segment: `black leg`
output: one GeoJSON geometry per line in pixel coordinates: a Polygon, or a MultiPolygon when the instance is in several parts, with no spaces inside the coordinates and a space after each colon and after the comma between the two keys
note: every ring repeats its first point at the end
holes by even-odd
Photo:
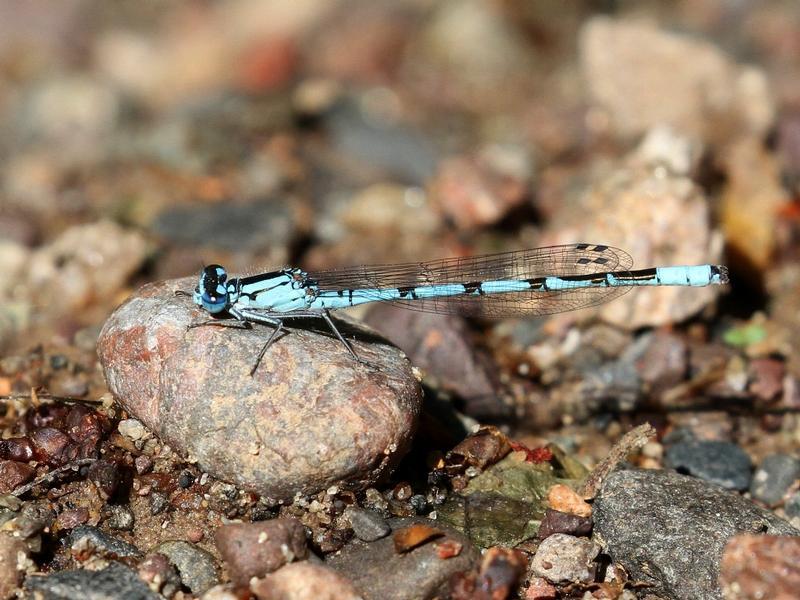
{"type": "Polygon", "coordinates": [[[211,326],[242,329],[251,329],[252,327],[250,323],[246,321],[239,321],[235,322],[214,320],[209,320],[197,323],[193,323],[188,326],[188,329],[206,326],[211,326]]]}
{"type": "Polygon", "coordinates": [[[277,338],[280,332],[282,332],[284,326],[283,321],[279,321],[279,323],[272,332],[270,336],[266,342],[261,349],[257,358],[250,372],[250,376],[252,377],[257,369],[261,361],[267,350],[277,338]]]}

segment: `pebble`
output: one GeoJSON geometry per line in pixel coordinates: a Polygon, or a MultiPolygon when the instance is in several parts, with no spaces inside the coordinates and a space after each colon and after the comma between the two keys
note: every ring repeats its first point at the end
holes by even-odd
{"type": "MultiPolygon", "coordinates": [[[[636,162],[636,150],[619,163],[600,171],[574,204],[564,204],[564,221],[572,224],[541,240],[542,245],[568,243],[576,240],[602,240],[631,253],[635,268],[665,265],[688,265],[718,262],[721,256],[721,240],[711,227],[708,201],[703,189],[689,178],[663,169],[644,168],[636,162]],[[586,213],[598,216],[587,220],[586,213]]],[[[666,287],[640,289],[617,300],[603,305],[599,310],[603,320],[622,329],[630,331],[646,327],[656,327],[685,320],[714,302],[724,286],[709,286],[704,288],[666,287]]]]}
{"type": "Polygon", "coordinates": [[[754,358],[749,361],[748,367],[749,375],[748,391],[765,404],[768,404],[775,400],[782,395],[784,386],[784,380],[786,373],[785,363],[781,360],[777,360],[770,358],[754,358]]]}
{"type": "Polygon", "coordinates": [[[109,299],[127,284],[129,278],[141,265],[146,257],[147,248],[143,236],[139,233],[127,230],[110,221],[101,221],[70,227],[50,243],[36,250],[31,257],[26,272],[26,277],[19,283],[35,290],[36,297],[58,297],[60,302],[48,304],[48,311],[63,314],[79,311],[89,305],[104,299],[109,299]]]}
{"type": "Polygon", "coordinates": [[[512,210],[521,206],[528,197],[528,182],[518,178],[512,173],[505,172],[481,156],[459,156],[444,160],[439,166],[438,172],[431,183],[431,195],[439,209],[460,229],[469,231],[497,223],[509,214],[512,210]]]}
{"type": "Polygon", "coordinates": [[[165,555],[178,571],[182,583],[191,590],[192,594],[199,595],[219,583],[219,570],[215,559],[210,553],[188,542],[175,540],[162,542],[151,550],[151,554],[156,553],[165,555]]]}
{"type": "Polygon", "coordinates": [[[523,32],[508,19],[506,13],[478,0],[460,0],[462,1],[436,3],[421,31],[417,32],[418,39],[405,58],[405,68],[417,75],[411,81],[419,80],[419,93],[437,103],[460,106],[467,110],[481,110],[477,107],[497,106],[518,94],[524,94],[525,86],[534,68],[532,52],[523,32]],[[482,40],[476,45],[473,40],[482,40]]]}
{"type": "Polygon", "coordinates": [[[732,490],[746,490],[750,486],[752,465],[749,456],[737,445],[728,441],[705,440],[687,440],[667,447],[665,455],[665,465],[682,473],[694,476],[732,490]]]}
{"type": "MultiPolygon", "coordinates": [[[[408,362],[399,350],[360,330],[354,345],[357,353],[380,368],[376,369],[354,362],[338,339],[314,330],[292,328],[269,349],[252,377],[249,373],[260,350],[273,329],[260,325],[249,330],[211,326],[188,329],[189,325],[209,318],[188,299],[174,296],[174,290],[191,290],[197,284],[193,278],[147,285],[136,293],[107,320],[98,342],[98,351],[108,386],[125,409],[182,455],[194,457],[200,469],[214,476],[274,500],[291,500],[297,494],[313,494],[345,481],[363,488],[382,477],[396,465],[407,449],[421,405],[421,391],[408,362]]],[[[353,337],[353,326],[339,324],[346,335],[353,337]]]]}
{"type": "Polygon", "coordinates": [[[594,574],[593,562],[600,550],[600,546],[587,538],[580,538],[561,533],[555,533],[542,541],[532,559],[530,570],[532,574],[545,578],[554,583],[585,582],[592,581],[594,574]]]}
{"type": "Polygon", "coordinates": [[[417,524],[424,524],[437,529],[444,534],[401,554],[396,551],[394,536],[388,536],[372,542],[364,542],[354,538],[339,551],[326,557],[325,563],[349,579],[366,600],[400,600],[432,597],[449,579],[453,574],[469,569],[478,564],[480,555],[468,538],[442,523],[420,518],[401,518],[387,521],[394,533],[417,524]],[[439,547],[454,543],[462,545],[459,553],[453,556],[441,557],[439,547]]]}
{"type": "Polygon", "coordinates": [[[355,536],[362,541],[369,542],[375,541],[388,535],[392,531],[385,519],[377,513],[373,511],[362,509],[356,506],[351,506],[346,509],[344,514],[352,526],[355,536]]]}
{"type": "Polygon", "coordinates": [[[57,429],[50,427],[43,427],[33,431],[30,437],[39,458],[53,465],[60,465],[77,458],[77,447],[67,434],[57,429]]]}
{"type": "Polygon", "coordinates": [[[352,583],[334,570],[324,566],[307,562],[299,562],[286,565],[252,584],[251,591],[260,600],[362,600],[362,596],[358,593],[352,583]]]}
{"type": "Polygon", "coordinates": [[[531,577],[521,597],[525,600],[556,600],[558,597],[558,592],[556,588],[544,578],[540,577],[531,577]]]}
{"type": "Polygon", "coordinates": [[[219,584],[209,589],[201,596],[201,600],[241,600],[240,590],[236,588],[231,584],[219,584]]]}
{"type": "Polygon", "coordinates": [[[142,556],[142,552],[135,546],[129,543],[107,534],[98,528],[90,525],[81,525],[72,529],[67,539],[68,544],[74,552],[82,552],[88,550],[95,551],[105,556],[113,556],[122,558],[127,557],[133,557],[137,558],[142,556]]]}
{"type": "Polygon", "coordinates": [[[282,249],[292,241],[296,228],[290,203],[276,200],[268,201],[261,200],[252,202],[228,202],[205,205],[179,206],[171,207],[158,216],[153,226],[155,233],[169,241],[194,246],[207,246],[234,251],[248,250],[253,251],[264,249],[265,244],[282,249]]]}
{"type": "Polygon", "coordinates": [[[494,377],[495,370],[489,358],[477,350],[470,342],[469,330],[463,318],[456,316],[433,314],[410,310],[402,310],[383,304],[377,304],[368,310],[364,321],[384,335],[405,352],[414,365],[421,369],[437,382],[438,386],[459,396],[464,402],[463,411],[474,418],[497,420],[511,416],[511,408],[499,399],[498,385],[494,377]]]}
{"type": "Polygon", "coordinates": [[[587,518],[591,516],[591,506],[586,502],[571,488],[563,484],[556,484],[548,490],[547,503],[553,509],[565,513],[573,514],[577,516],[587,518]]]}
{"type": "Polygon", "coordinates": [[[271,520],[248,523],[237,523],[225,525],[216,530],[214,535],[217,548],[227,564],[231,580],[241,585],[246,585],[252,577],[262,577],[293,561],[306,559],[308,553],[305,528],[298,520],[287,518],[279,518],[271,520]]]}
{"type": "Polygon", "coordinates": [[[32,480],[35,474],[35,469],[28,464],[11,460],[0,460],[0,494],[8,494],[18,487],[32,480]]]}
{"type": "Polygon", "coordinates": [[[649,585],[648,592],[664,598],[720,598],[718,581],[719,566],[724,546],[732,536],[745,533],[780,535],[800,535],[798,531],[783,520],[739,495],[698,479],[667,471],[647,470],[627,470],[613,472],[605,481],[593,505],[594,537],[603,540],[604,551],[627,570],[631,579],[649,585]],[[658,524],[658,535],[654,535],[654,524],[658,524]]]}
{"type": "Polygon", "coordinates": [[[800,519],[800,491],[797,491],[790,495],[785,504],[784,509],[787,516],[792,519],[800,519]]]}
{"type": "Polygon", "coordinates": [[[149,434],[148,430],[143,426],[141,422],[135,419],[122,419],[118,425],[118,431],[124,436],[135,442],[146,438],[149,434]]]}
{"type": "Polygon", "coordinates": [[[680,336],[669,332],[657,331],[649,338],[647,347],[643,355],[636,363],[637,370],[643,383],[648,386],[648,391],[653,397],[683,382],[689,367],[689,350],[686,341],[680,336]]]}
{"type": "Polygon", "coordinates": [[[726,546],[722,558],[720,572],[720,585],[725,599],[748,600],[760,600],[768,598],[774,600],[791,600],[797,597],[800,586],[800,537],[765,535],[741,535],[732,538],[726,546]]]}
{"type": "Polygon", "coordinates": [[[418,131],[407,125],[400,124],[381,114],[379,110],[370,111],[367,107],[348,100],[343,100],[336,103],[325,116],[324,123],[330,134],[334,151],[341,155],[348,156],[379,171],[399,178],[402,182],[424,186],[433,174],[438,159],[436,145],[424,132],[418,131]]]}
{"type": "Polygon", "coordinates": [[[150,590],[147,586],[132,569],[118,562],[111,562],[106,568],[97,571],[89,570],[80,570],[62,571],[42,576],[33,576],[26,579],[24,589],[33,597],[41,597],[51,600],[73,599],[96,600],[106,600],[112,598],[124,598],[134,600],[163,600],[162,596],[150,590]]]}
{"type": "Polygon", "coordinates": [[[22,539],[6,533],[0,533],[0,599],[12,598],[22,580],[24,561],[19,560],[19,556],[28,557],[28,549],[25,543],[22,539]]]}
{"type": "Polygon", "coordinates": [[[592,519],[589,517],[582,517],[574,514],[566,513],[551,509],[547,509],[544,516],[541,521],[537,535],[538,539],[544,539],[556,533],[563,533],[575,536],[587,536],[591,533],[592,525],[592,519]]]}
{"type": "Polygon", "coordinates": [[[151,515],[156,515],[162,513],[169,505],[169,499],[166,494],[155,491],[149,495],[149,509],[151,515]]]}
{"type": "Polygon", "coordinates": [[[80,507],[75,509],[67,510],[59,514],[55,524],[57,529],[62,530],[67,530],[72,529],[88,521],[90,515],[89,510],[85,507],[80,507]]]}
{"type": "Polygon", "coordinates": [[[452,577],[450,583],[453,598],[471,598],[480,597],[481,592],[486,592],[489,598],[501,600],[514,597],[528,566],[527,556],[519,550],[497,547],[492,547],[487,549],[483,556],[478,572],[473,571],[463,572],[452,577]]]}
{"type": "Polygon", "coordinates": [[[171,564],[169,560],[164,554],[156,553],[147,555],[137,566],[138,576],[149,585],[152,590],[158,592],[167,598],[171,598],[181,587],[181,580],[176,568],[171,564]]]}
{"type": "Polygon", "coordinates": [[[134,514],[128,505],[122,504],[113,504],[109,503],[104,508],[105,525],[111,529],[129,531],[133,529],[135,519],[134,514]]]}
{"type": "Polygon", "coordinates": [[[800,476],[800,461],[795,457],[784,454],[774,454],[765,457],[754,473],[750,486],[750,492],[753,498],[771,506],[778,505],[789,488],[800,476]]]}
{"type": "Polygon", "coordinates": [[[655,126],[668,125],[702,139],[711,139],[729,132],[738,134],[749,133],[758,140],[763,137],[774,119],[775,109],[764,72],[750,67],[738,67],[713,44],[684,35],[675,34],[639,20],[597,16],[588,20],[582,28],[579,40],[581,66],[594,109],[608,116],[613,133],[628,138],[643,134],[655,126]],[[733,131],[728,124],[732,122],[739,124],[733,131]]]}

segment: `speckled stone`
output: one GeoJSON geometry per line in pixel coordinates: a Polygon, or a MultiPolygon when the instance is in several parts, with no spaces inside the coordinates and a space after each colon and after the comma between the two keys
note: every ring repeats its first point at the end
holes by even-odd
{"type": "Polygon", "coordinates": [[[145,285],[109,317],[98,340],[98,352],[109,388],[122,406],[183,456],[197,460],[200,468],[219,478],[275,500],[289,500],[297,494],[314,494],[335,484],[359,489],[371,485],[395,466],[409,446],[421,405],[421,390],[403,353],[367,330],[340,321],[340,331],[353,341],[356,352],[375,367],[356,363],[321,322],[303,321],[302,329],[292,328],[272,345],[253,376],[248,374],[272,329],[264,325],[248,329],[214,326],[188,327],[209,318],[186,297],[175,297],[175,290],[191,291],[196,283],[194,278],[145,285]]]}

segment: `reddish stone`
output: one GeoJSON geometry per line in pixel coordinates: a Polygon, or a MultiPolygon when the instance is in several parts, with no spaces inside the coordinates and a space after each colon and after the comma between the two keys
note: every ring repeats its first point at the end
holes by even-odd
{"type": "Polygon", "coordinates": [[[327,567],[306,562],[299,562],[286,565],[251,585],[251,590],[259,600],[360,600],[364,597],[356,590],[351,582],[339,573],[327,567]]]}
{"type": "Polygon", "coordinates": [[[241,585],[246,585],[252,577],[261,577],[292,561],[304,559],[308,553],[306,542],[305,527],[297,520],[285,518],[251,523],[238,523],[225,525],[216,530],[214,535],[216,545],[226,563],[232,580],[241,585]]]}
{"type": "Polygon", "coordinates": [[[0,494],[7,494],[13,491],[17,487],[26,483],[32,479],[36,470],[29,465],[24,463],[8,460],[0,461],[0,494]]]}

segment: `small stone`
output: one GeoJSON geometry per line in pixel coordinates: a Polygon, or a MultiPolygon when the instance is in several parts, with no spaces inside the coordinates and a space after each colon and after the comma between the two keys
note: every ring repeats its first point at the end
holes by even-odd
{"type": "Polygon", "coordinates": [[[118,425],[118,429],[121,434],[135,442],[144,439],[150,435],[148,431],[141,422],[135,419],[122,419],[118,425]]]}
{"type": "Polygon", "coordinates": [[[79,376],[66,373],[61,373],[49,379],[48,385],[49,391],[54,395],[72,398],[81,398],[86,396],[89,391],[89,385],[84,376],[79,376]]]}
{"type": "Polygon", "coordinates": [[[404,599],[432,597],[449,579],[453,574],[470,569],[479,563],[479,554],[468,538],[442,523],[417,517],[413,518],[391,519],[388,522],[394,533],[416,524],[426,524],[442,532],[443,536],[439,537],[401,554],[395,550],[394,536],[387,536],[372,542],[364,542],[354,538],[339,551],[326,557],[326,564],[349,579],[366,600],[404,599]],[[439,544],[449,546],[454,542],[462,545],[458,555],[445,558],[439,557],[439,544]]]}
{"type": "Polygon", "coordinates": [[[98,552],[103,555],[122,558],[127,557],[140,557],[143,553],[133,545],[105,533],[96,527],[86,525],[82,525],[73,529],[68,536],[68,543],[73,552],[98,552]]]}
{"type": "Polygon", "coordinates": [[[655,396],[664,391],[683,382],[689,367],[689,351],[688,346],[684,339],[678,335],[659,331],[653,334],[644,354],[637,363],[637,369],[642,380],[648,387],[650,395],[655,396]]]}
{"type": "Polygon", "coordinates": [[[42,576],[30,577],[25,581],[25,590],[33,597],[41,597],[50,600],[75,599],[97,600],[115,598],[121,598],[141,600],[163,600],[162,596],[152,591],[148,587],[138,576],[136,572],[119,562],[111,562],[108,567],[98,571],[86,570],[62,571],[42,576]]]}
{"type": "MultiPolygon", "coordinates": [[[[25,437],[18,437],[0,440],[0,459],[22,462],[28,462],[32,460],[34,455],[34,448],[29,438],[25,437]]],[[[5,480],[1,476],[0,481],[5,480]]]]}
{"type": "Polygon", "coordinates": [[[149,497],[149,506],[151,515],[156,515],[162,513],[169,505],[169,499],[166,494],[154,490],[149,497]]]}
{"type": "Polygon", "coordinates": [[[286,565],[251,584],[251,591],[260,600],[362,600],[363,596],[357,592],[352,583],[334,570],[324,566],[305,562],[299,562],[286,565]]]}
{"type": "Polygon", "coordinates": [[[70,461],[77,457],[77,449],[74,443],[68,435],[57,429],[50,427],[44,427],[34,431],[31,435],[31,439],[38,456],[41,456],[42,460],[54,465],[59,465],[70,461]]]}
{"type": "Polygon", "coordinates": [[[785,362],[769,358],[755,358],[750,361],[748,369],[751,375],[748,390],[764,403],[768,403],[779,397],[783,391],[785,372],[785,362]]]}
{"type": "Polygon", "coordinates": [[[591,516],[591,506],[586,502],[571,488],[562,484],[556,484],[549,489],[547,499],[548,505],[553,509],[565,513],[573,514],[583,518],[587,518],[591,516]]]}
{"type": "Polygon", "coordinates": [[[180,588],[181,584],[181,579],[176,569],[165,555],[157,553],[147,555],[140,563],[137,568],[139,577],[149,585],[152,590],[161,594],[167,598],[171,598],[180,588]]]}
{"type": "Polygon", "coordinates": [[[363,541],[368,542],[374,541],[386,536],[390,533],[391,529],[385,519],[375,512],[359,508],[354,506],[350,506],[345,511],[345,516],[349,521],[357,538],[363,541]]]}
{"type": "Polygon", "coordinates": [[[484,157],[465,156],[447,159],[441,162],[438,171],[431,184],[433,198],[440,209],[446,215],[461,229],[470,230],[496,223],[506,216],[509,212],[523,203],[528,196],[528,181],[519,178],[515,173],[503,171],[484,157]]]}
{"type": "Polygon", "coordinates": [[[378,303],[369,309],[364,321],[379,331],[404,351],[415,365],[434,378],[439,386],[458,395],[464,402],[464,413],[479,419],[487,418],[495,420],[510,416],[511,409],[499,399],[497,383],[494,376],[495,371],[488,357],[476,349],[469,341],[470,337],[467,325],[463,318],[456,316],[425,313],[412,310],[398,310],[394,307],[378,303]]]}
{"type": "Polygon", "coordinates": [[[491,547],[484,553],[478,574],[479,588],[488,591],[492,598],[507,598],[512,597],[524,575],[528,564],[526,555],[518,550],[499,547],[491,547]]]}
{"type": "Polygon", "coordinates": [[[537,535],[538,539],[544,539],[556,533],[563,533],[575,536],[587,536],[591,533],[592,527],[592,520],[588,517],[581,517],[574,514],[564,513],[548,508],[541,522],[537,535]]]}
{"type": "MultiPolygon", "coordinates": [[[[109,387],[122,406],[181,455],[193,457],[202,471],[274,500],[290,500],[299,494],[313,494],[345,481],[366,487],[391,470],[408,448],[421,403],[421,390],[407,360],[398,349],[357,332],[354,344],[356,352],[380,368],[374,368],[355,362],[338,340],[310,329],[292,327],[270,348],[251,377],[250,373],[259,351],[269,337],[273,328],[259,325],[248,329],[213,326],[190,328],[191,324],[206,321],[209,316],[184,297],[176,297],[174,291],[194,289],[195,278],[146,285],[118,308],[106,322],[98,342],[98,351],[109,387]]],[[[345,335],[352,338],[353,328],[339,323],[345,335]]]]}
{"type": "Polygon", "coordinates": [[[236,587],[232,584],[228,583],[229,584],[220,584],[213,587],[208,590],[202,595],[201,600],[241,600],[241,594],[239,593],[240,589],[236,587]]]}
{"type": "Polygon", "coordinates": [[[14,536],[7,533],[0,533],[0,599],[12,598],[22,580],[22,577],[24,573],[25,561],[28,555],[28,548],[23,539],[14,536]],[[23,560],[19,560],[22,556],[23,560]]]}
{"type": "Polygon", "coordinates": [[[257,250],[264,247],[266,241],[277,247],[284,247],[291,242],[296,227],[294,221],[295,217],[290,203],[262,199],[254,202],[228,202],[187,206],[173,206],[157,217],[153,227],[160,236],[174,242],[204,246],[208,245],[229,250],[257,250]]]}
{"type": "Polygon", "coordinates": [[[252,577],[261,577],[288,563],[306,558],[308,554],[305,529],[301,523],[293,519],[281,518],[253,523],[240,523],[224,525],[215,531],[215,543],[227,565],[232,580],[244,586],[252,577]]]}
{"type": "Polygon", "coordinates": [[[2,460],[0,463],[0,494],[8,494],[18,487],[32,480],[35,474],[35,469],[29,465],[24,463],[11,460],[2,460]]]}
{"type": "Polygon", "coordinates": [[[718,441],[690,440],[684,442],[680,442],[668,447],[665,454],[665,464],[681,473],[691,475],[733,490],[747,490],[751,480],[751,464],[749,456],[737,445],[730,442],[718,441]]]}
{"type": "Polygon", "coordinates": [[[557,589],[543,577],[531,577],[523,595],[523,600],[556,600],[557,596],[557,589]]]}
{"type": "Polygon", "coordinates": [[[126,285],[131,274],[138,269],[146,257],[146,244],[142,234],[124,229],[112,221],[101,221],[96,223],[74,226],[65,231],[51,243],[35,251],[26,270],[28,284],[47,297],[58,297],[59,301],[48,308],[58,314],[72,313],[100,300],[112,298],[115,293],[126,285]]]}
{"type": "Polygon", "coordinates": [[[498,462],[511,452],[512,446],[508,438],[494,426],[484,426],[460,442],[448,452],[445,459],[448,465],[460,465],[466,467],[472,467],[483,470],[489,466],[498,462]]]}
{"type": "Polygon", "coordinates": [[[65,511],[58,515],[56,522],[56,527],[61,530],[70,530],[88,521],[89,517],[89,510],[84,507],[74,509],[65,511]]]}
{"type": "Polygon", "coordinates": [[[129,531],[133,529],[135,518],[133,512],[128,505],[118,504],[107,504],[104,510],[105,514],[105,523],[109,528],[118,530],[129,531]]]}
{"type": "Polygon", "coordinates": [[[785,504],[784,507],[787,517],[792,519],[796,519],[800,518],[800,490],[790,495],[785,504]]]}
{"type": "Polygon", "coordinates": [[[201,594],[210,588],[219,583],[219,572],[216,561],[212,555],[191,543],[183,541],[165,541],[154,547],[150,553],[159,553],[165,555],[176,568],[180,576],[181,582],[196,595],[201,594]]]}
{"type": "Polygon", "coordinates": [[[134,465],[136,469],[138,475],[142,475],[148,472],[152,468],[153,464],[153,460],[149,457],[145,455],[141,455],[136,457],[134,461],[134,465]]]}
{"type": "Polygon", "coordinates": [[[781,454],[773,454],[765,458],[756,470],[751,481],[750,492],[754,498],[763,502],[769,506],[775,506],[781,501],[790,487],[800,476],[800,460],[792,456],[781,454]]]}
{"type": "Polygon", "coordinates": [[[87,478],[92,481],[100,492],[103,498],[107,500],[115,494],[119,486],[122,476],[119,466],[116,462],[105,460],[98,460],[90,465],[87,474],[87,478]]]}
{"type": "Polygon", "coordinates": [[[13,525],[10,529],[23,538],[31,538],[41,533],[46,529],[53,526],[56,516],[49,502],[25,502],[22,507],[19,515],[12,520],[13,525]]]}
{"type": "Polygon", "coordinates": [[[587,538],[577,538],[566,534],[556,533],[542,541],[531,562],[531,572],[536,575],[555,583],[586,582],[593,578],[593,562],[600,550],[599,546],[587,538]]]}
{"type": "Polygon", "coordinates": [[[742,535],[731,538],[725,548],[721,563],[720,582],[723,597],[727,600],[760,600],[766,598],[773,600],[790,600],[797,598],[797,594],[800,589],[800,537],[757,535],[742,535]]]}
{"type": "Polygon", "coordinates": [[[580,34],[581,63],[591,100],[596,109],[608,115],[614,133],[623,137],[639,136],[654,126],[668,125],[706,140],[725,132],[741,135],[745,130],[758,140],[766,133],[774,117],[775,108],[767,86],[766,77],[762,71],[736,65],[717,48],[708,42],[669,32],[635,19],[613,19],[597,15],[587,21],[580,34]],[[730,128],[726,123],[738,122],[739,128],[730,128]]]}
{"type": "Polygon", "coordinates": [[[195,478],[191,472],[187,470],[182,470],[178,478],[178,484],[181,488],[186,489],[190,487],[194,482],[195,478]]]}

